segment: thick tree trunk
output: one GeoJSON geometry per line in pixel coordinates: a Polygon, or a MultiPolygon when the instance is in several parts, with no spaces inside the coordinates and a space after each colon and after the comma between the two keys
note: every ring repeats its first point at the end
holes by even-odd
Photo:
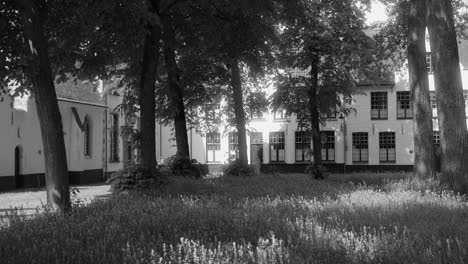
{"type": "Polygon", "coordinates": [[[69,211],[70,207],[70,203],[69,182],[66,153],[61,115],[59,108],[55,90],[54,81],[48,56],[47,45],[44,35],[40,11],[41,8],[36,1],[28,0],[18,1],[21,8],[24,26],[24,33],[33,63],[31,80],[33,84],[33,90],[41,131],[43,146],[44,159],[47,196],[47,204],[54,209],[62,213],[69,211]]]}
{"type": "Polygon", "coordinates": [[[174,31],[171,19],[169,16],[162,16],[163,30],[164,54],[166,69],[168,73],[168,85],[167,87],[172,106],[175,108],[175,112],[173,116],[175,127],[177,154],[190,159],[186,121],[184,99],[184,88],[181,86],[179,74],[175,57],[175,50],[174,50],[176,39],[175,41],[174,31]]]}
{"type": "Polygon", "coordinates": [[[148,168],[157,166],[156,157],[155,126],[155,84],[157,76],[157,66],[159,58],[159,43],[161,36],[161,28],[157,25],[149,25],[147,34],[144,41],[144,52],[142,62],[142,72],[139,86],[140,120],[141,144],[141,165],[148,168]]]}
{"type": "Polygon", "coordinates": [[[411,3],[409,20],[408,55],[409,81],[412,95],[413,109],[413,126],[414,148],[415,157],[414,160],[414,177],[420,178],[435,177],[434,150],[432,136],[433,131],[432,120],[432,111],[430,101],[429,86],[426,63],[425,35],[426,23],[426,0],[412,0],[411,3]]]}
{"type": "Polygon", "coordinates": [[[243,101],[242,91],[241,78],[238,59],[233,57],[231,60],[231,84],[233,91],[235,118],[236,127],[238,132],[238,137],[239,159],[242,167],[248,167],[247,147],[247,143],[245,123],[245,115],[243,101]]]}
{"type": "Polygon", "coordinates": [[[454,24],[454,17],[451,2],[450,0],[430,0],[428,3],[428,15],[427,19],[430,37],[430,41],[434,72],[434,79],[436,91],[436,97],[438,108],[438,117],[441,140],[442,162],[442,183],[448,183],[456,192],[468,193],[468,150],[467,145],[468,135],[466,123],[466,117],[462,83],[460,70],[458,49],[454,24]]]}
{"type": "MultiPolygon", "coordinates": [[[[319,62],[319,58],[318,54],[313,54],[311,62],[311,68],[310,72],[311,84],[309,92],[309,109],[311,117],[312,142],[313,146],[314,165],[317,167],[321,165],[322,163],[321,149],[322,149],[320,130],[320,118],[318,109],[318,84],[319,62]]],[[[319,179],[322,175],[318,175],[319,179]]]]}

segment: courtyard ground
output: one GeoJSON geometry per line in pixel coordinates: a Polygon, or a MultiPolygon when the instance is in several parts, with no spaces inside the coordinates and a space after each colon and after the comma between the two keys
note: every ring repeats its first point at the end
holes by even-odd
{"type": "Polygon", "coordinates": [[[420,181],[408,179],[406,174],[369,174],[334,175],[323,181],[312,180],[309,176],[297,174],[265,175],[243,178],[224,177],[198,180],[175,178],[162,192],[142,193],[123,193],[77,208],[68,216],[60,216],[48,213],[30,219],[14,218],[9,227],[0,228],[0,254],[2,263],[294,263],[468,263],[468,199],[450,192],[433,180],[420,181]]]}
{"type": "MultiPolygon", "coordinates": [[[[43,207],[47,201],[45,188],[37,188],[35,189],[20,189],[13,191],[0,193],[0,215],[5,215],[14,212],[29,216],[35,215],[37,211],[42,211],[43,207]]],[[[87,204],[91,202],[95,198],[102,198],[107,196],[110,194],[109,190],[111,186],[104,184],[98,184],[100,185],[71,186],[71,190],[77,190],[71,197],[72,201],[77,202],[81,202],[87,204]]]]}

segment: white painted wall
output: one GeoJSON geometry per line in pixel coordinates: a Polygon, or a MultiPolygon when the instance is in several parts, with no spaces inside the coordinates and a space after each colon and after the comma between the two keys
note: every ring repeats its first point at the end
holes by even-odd
{"type": "MultiPolygon", "coordinates": [[[[17,145],[22,146],[22,153],[21,174],[29,174],[44,173],[44,167],[42,139],[39,122],[34,101],[30,97],[25,104],[28,107],[20,110],[15,108],[12,100],[7,96],[2,103],[0,101],[0,120],[3,124],[0,127],[0,133],[2,137],[0,141],[0,176],[14,176],[14,150],[17,145]]],[[[98,169],[102,169],[102,135],[103,127],[104,107],[59,100],[59,106],[62,118],[64,133],[64,138],[67,154],[68,167],[70,171],[78,171],[98,169]],[[91,151],[91,157],[84,157],[83,134],[76,123],[72,113],[71,107],[76,107],[82,121],[85,115],[89,115],[91,126],[91,151]]]]}

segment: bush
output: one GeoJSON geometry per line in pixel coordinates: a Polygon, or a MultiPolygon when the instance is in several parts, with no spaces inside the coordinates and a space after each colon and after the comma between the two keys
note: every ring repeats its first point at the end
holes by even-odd
{"type": "Polygon", "coordinates": [[[125,168],[114,173],[111,176],[105,183],[111,183],[111,192],[131,191],[136,190],[136,191],[152,189],[156,189],[168,183],[167,178],[163,173],[156,168],[151,168],[143,167],[140,165],[130,165],[125,168]]]}
{"type": "Polygon", "coordinates": [[[197,178],[197,179],[207,175],[208,173],[208,165],[199,163],[196,159],[190,159],[187,157],[177,154],[166,159],[166,163],[163,169],[169,171],[173,175],[177,175],[186,177],[197,178]]]}
{"type": "Polygon", "coordinates": [[[328,177],[329,176],[329,172],[328,171],[324,166],[320,165],[316,165],[312,162],[308,164],[305,170],[305,173],[313,177],[315,178],[313,179],[324,179],[328,177]]]}
{"type": "Polygon", "coordinates": [[[247,165],[247,167],[242,166],[239,160],[238,159],[234,161],[233,161],[223,168],[223,174],[227,176],[254,176],[258,174],[257,172],[258,170],[252,165],[247,165]]]}

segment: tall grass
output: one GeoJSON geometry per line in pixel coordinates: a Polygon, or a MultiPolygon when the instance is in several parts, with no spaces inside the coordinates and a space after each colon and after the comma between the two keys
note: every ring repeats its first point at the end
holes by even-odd
{"type": "MultiPolygon", "coordinates": [[[[177,179],[159,194],[139,193],[123,194],[76,209],[72,215],[64,217],[46,213],[31,220],[13,219],[9,227],[0,230],[0,263],[6,263],[468,263],[468,203],[466,198],[451,193],[429,181],[415,182],[399,174],[375,175],[384,179],[366,184],[347,179],[358,175],[344,176],[334,175],[325,181],[315,181],[304,175],[261,176],[250,178],[220,178],[200,180],[177,179]]],[[[372,180],[372,175],[364,175],[372,180]]]]}

